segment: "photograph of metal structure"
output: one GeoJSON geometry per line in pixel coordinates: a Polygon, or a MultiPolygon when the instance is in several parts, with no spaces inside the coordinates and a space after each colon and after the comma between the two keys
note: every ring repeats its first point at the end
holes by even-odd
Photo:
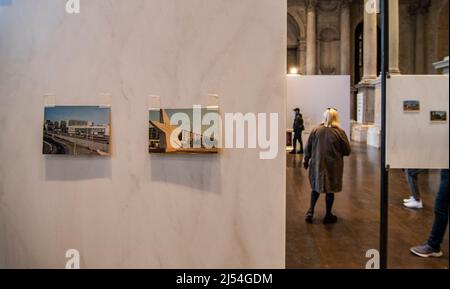
{"type": "Polygon", "coordinates": [[[165,109],[149,110],[149,153],[175,153],[214,154],[219,152],[219,129],[216,130],[216,133],[207,133],[212,130],[214,125],[218,125],[219,114],[217,109],[212,109],[201,108],[196,111],[196,109],[165,109]],[[203,117],[210,112],[216,120],[212,125],[206,125],[202,124],[203,117]]]}
{"type": "Polygon", "coordinates": [[[43,136],[43,155],[96,155],[105,156],[109,155],[110,137],[111,130],[110,127],[110,108],[94,106],[57,106],[53,107],[46,107],[44,113],[43,136]]]}
{"type": "Polygon", "coordinates": [[[446,123],[447,121],[447,112],[445,111],[431,111],[430,114],[430,118],[431,122],[436,123],[446,123]]]}

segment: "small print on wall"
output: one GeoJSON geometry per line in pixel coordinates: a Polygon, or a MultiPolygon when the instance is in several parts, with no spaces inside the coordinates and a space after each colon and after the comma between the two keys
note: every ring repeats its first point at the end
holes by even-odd
{"type": "Polygon", "coordinates": [[[445,111],[431,111],[430,114],[430,121],[433,123],[446,123],[447,121],[447,112],[445,111]]]}
{"type": "Polygon", "coordinates": [[[420,112],[420,102],[416,100],[406,100],[404,101],[403,102],[403,111],[406,112],[420,112]]]}
{"type": "Polygon", "coordinates": [[[149,153],[174,154],[181,153],[190,154],[215,154],[219,152],[220,123],[220,117],[218,109],[197,108],[196,107],[189,109],[149,109],[149,153]]]}
{"type": "Polygon", "coordinates": [[[111,112],[109,107],[89,106],[57,106],[53,107],[46,107],[44,113],[43,136],[43,155],[69,155],[80,156],[78,155],[107,156],[110,154],[110,136],[111,134],[110,121],[111,112]]]}

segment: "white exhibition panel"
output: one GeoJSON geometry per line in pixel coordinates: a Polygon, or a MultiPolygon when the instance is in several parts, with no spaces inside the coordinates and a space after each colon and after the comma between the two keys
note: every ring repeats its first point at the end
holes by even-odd
{"type": "Polygon", "coordinates": [[[284,134],[279,134],[279,154],[274,160],[259,160],[259,149],[225,149],[221,155],[148,156],[148,95],[161,95],[161,107],[187,108],[195,104],[207,105],[209,93],[219,94],[221,112],[279,113],[279,132],[284,130],[285,116],[286,2],[269,0],[224,1],[220,0],[155,0],[135,1],[113,0],[82,1],[81,14],[68,15],[65,10],[66,1],[42,0],[15,0],[0,9],[0,268],[64,268],[67,260],[65,254],[68,249],[79,249],[82,268],[285,268],[285,171],[284,134]],[[55,93],[55,105],[104,104],[99,96],[103,92],[110,92],[112,127],[112,156],[104,158],[43,157],[42,150],[43,105],[45,93],[55,93]]]}
{"type": "Polygon", "coordinates": [[[293,121],[293,109],[299,107],[303,116],[305,124],[305,135],[309,134],[312,128],[320,124],[323,119],[323,114],[327,108],[336,108],[339,114],[341,126],[350,138],[350,76],[310,76],[288,75],[287,80],[287,108],[286,129],[292,129],[293,121]]]}
{"type": "Polygon", "coordinates": [[[449,168],[449,125],[448,120],[443,123],[432,123],[430,120],[430,111],[446,111],[448,119],[449,105],[449,75],[394,75],[387,81],[387,141],[386,150],[387,164],[392,168],[417,168],[440,169],[449,168]],[[403,112],[403,100],[415,100],[420,102],[420,112],[403,112]]]}

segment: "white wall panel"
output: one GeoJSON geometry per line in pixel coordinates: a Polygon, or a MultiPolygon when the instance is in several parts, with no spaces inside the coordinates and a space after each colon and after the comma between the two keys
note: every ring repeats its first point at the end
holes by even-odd
{"type": "Polygon", "coordinates": [[[388,81],[387,102],[387,163],[392,168],[419,168],[440,169],[449,167],[449,129],[448,120],[444,123],[432,123],[430,120],[430,111],[446,111],[448,119],[449,105],[449,80],[448,75],[409,75],[397,76],[393,75],[388,81]],[[420,101],[420,112],[403,112],[403,100],[415,100],[420,101]]]}
{"type": "Polygon", "coordinates": [[[306,131],[305,135],[315,126],[321,123],[323,118],[323,114],[327,108],[337,108],[340,118],[341,126],[346,132],[350,139],[350,76],[297,76],[289,75],[287,81],[287,108],[286,129],[292,129],[293,119],[293,109],[299,107],[304,118],[306,131]]]}

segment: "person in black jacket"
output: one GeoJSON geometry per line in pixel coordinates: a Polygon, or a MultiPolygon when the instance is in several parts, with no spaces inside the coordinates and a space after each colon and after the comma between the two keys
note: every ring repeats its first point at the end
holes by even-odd
{"type": "Polygon", "coordinates": [[[302,133],[304,129],[304,124],[302,115],[299,108],[295,108],[294,110],[295,114],[295,117],[293,125],[294,136],[293,141],[293,149],[290,154],[295,154],[297,153],[296,149],[297,145],[297,141],[298,141],[300,145],[300,149],[299,154],[303,154],[304,152],[302,137],[302,133]]]}

